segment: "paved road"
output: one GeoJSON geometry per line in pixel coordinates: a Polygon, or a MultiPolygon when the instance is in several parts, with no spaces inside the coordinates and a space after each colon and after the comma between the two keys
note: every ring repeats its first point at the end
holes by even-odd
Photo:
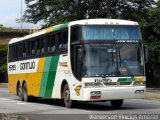
{"type": "MultiPolygon", "coordinates": [[[[66,116],[70,117],[68,119],[70,120],[75,119],[84,120],[83,116],[84,117],[89,114],[157,114],[159,113],[160,115],[160,101],[158,100],[151,100],[137,99],[125,100],[123,105],[122,108],[118,109],[113,109],[110,104],[109,102],[101,102],[95,103],[97,102],[83,103],[78,103],[75,108],[69,109],[65,108],[61,103],[61,102],[55,100],[49,99],[38,99],[33,102],[26,103],[24,102],[19,101],[17,96],[12,95],[8,94],[8,90],[5,88],[0,88],[0,113],[18,114],[22,114],[25,116],[29,116],[29,118],[31,117],[33,120],[39,120],[39,118],[43,120],[45,117],[45,120],[50,120],[48,119],[53,118],[53,113],[56,117],[57,115],[56,119],[60,118],[62,119],[66,119],[66,116]],[[73,114],[79,114],[80,116],[79,118],[78,115],[74,116],[73,114]],[[81,114],[85,114],[86,115],[81,115],[81,114]]],[[[27,119],[27,120],[31,120],[29,119],[27,119]]]]}

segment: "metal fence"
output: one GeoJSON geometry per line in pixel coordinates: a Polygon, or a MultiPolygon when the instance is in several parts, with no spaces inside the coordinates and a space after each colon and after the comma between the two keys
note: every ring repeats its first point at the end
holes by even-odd
{"type": "Polygon", "coordinates": [[[22,28],[24,29],[18,28],[8,28],[4,29],[0,29],[0,32],[13,32],[22,33],[20,32],[32,34],[33,33],[39,31],[39,28],[34,28],[36,29],[30,28],[22,28]]]}

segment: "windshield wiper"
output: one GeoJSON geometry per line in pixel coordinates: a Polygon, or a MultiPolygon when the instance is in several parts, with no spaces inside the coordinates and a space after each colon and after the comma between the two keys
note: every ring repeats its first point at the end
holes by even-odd
{"type": "MultiPolygon", "coordinates": [[[[117,56],[117,60],[119,56],[120,62],[120,67],[122,62],[126,68],[128,75],[130,75],[132,79],[133,77],[134,79],[134,76],[130,69],[129,68],[125,61],[126,61],[126,58],[123,58],[123,61],[120,54],[120,48],[124,47],[122,46],[124,45],[120,46],[121,47],[117,48],[118,53],[117,56]]],[[[117,62],[117,70],[119,71],[118,64],[118,59],[117,62]]],[[[118,73],[119,73],[119,72],[118,72],[118,73]]]]}
{"type": "Polygon", "coordinates": [[[132,76],[130,77],[133,78],[134,78],[134,76],[132,72],[129,68],[129,67],[126,62],[126,61],[125,57],[122,61],[119,62],[122,63],[123,63],[126,68],[128,75],[132,76]]]}

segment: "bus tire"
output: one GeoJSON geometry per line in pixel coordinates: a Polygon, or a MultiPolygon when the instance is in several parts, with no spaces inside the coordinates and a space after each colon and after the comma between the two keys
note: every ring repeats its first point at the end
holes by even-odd
{"type": "Polygon", "coordinates": [[[28,92],[26,83],[24,83],[23,88],[23,98],[25,102],[29,102],[29,98],[31,97],[28,96],[28,92]]]}
{"type": "Polygon", "coordinates": [[[73,106],[73,103],[74,101],[70,99],[70,92],[68,84],[65,84],[63,94],[64,103],[65,107],[70,108],[74,107],[73,106]]]}
{"type": "Polygon", "coordinates": [[[123,102],[123,100],[110,100],[111,104],[113,108],[120,108],[122,106],[123,102]]]}
{"type": "Polygon", "coordinates": [[[19,95],[19,100],[21,101],[25,100],[23,98],[22,88],[20,82],[18,85],[17,92],[18,97],[19,95]]]}

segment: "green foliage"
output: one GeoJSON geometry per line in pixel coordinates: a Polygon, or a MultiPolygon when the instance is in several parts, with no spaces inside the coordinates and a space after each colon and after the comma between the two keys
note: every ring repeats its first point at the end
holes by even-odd
{"type": "Polygon", "coordinates": [[[55,24],[62,23],[69,21],[82,19],[91,18],[107,18],[108,14],[109,14],[111,18],[127,19],[130,20],[136,21],[140,24],[144,41],[148,46],[150,51],[151,50],[159,50],[160,46],[160,41],[159,43],[160,35],[160,22],[159,24],[160,16],[160,4],[159,0],[156,4],[155,0],[123,0],[37,0],[25,0],[27,5],[27,9],[25,12],[24,16],[23,16],[25,21],[33,23],[37,23],[39,21],[43,20],[45,24],[44,25],[45,27],[50,26],[55,24]]]}
{"type": "Polygon", "coordinates": [[[0,71],[1,73],[5,73],[7,70],[7,51],[8,45],[0,45],[0,71]]]}
{"type": "Polygon", "coordinates": [[[0,51],[7,51],[8,47],[8,45],[6,44],[2,44],[4,45],[0,45],[0,51]]]}
{"type": "MultiPolygon", "coordinates": [[[[157,54],[158,53],[160,53],[157,51],[160,51],[160,21],[159,23],[160,17],[160,0],[159,2],[158,0],[157,5],[156,7],[151,7],[146,10],[145,15],[141,20],[140,18],[140,24],[142,29],[143,35],[143,39],[144,37],[145,42],[147,45],[151,53],[154,54],[156,53],[156,54],[156,56],[154,57],[159,57],[159,54],[157,54]],[[153,52],[155,53],[152,53],[153,52]]],[[[155,60],[155,62],[157,58],[154,58],[155,60]]]]}
{"type": "Polygon", "coordinates": [[[149,56],[149,61],[146,67],[148,68],[146,70],[148,74],[148,80],[153,81],[151,82],[155,87],[155,85],[159,85],[160,81],[159,80],[160,78],[157,71],[160,71],[160,21],[159,23],[160,17],[160,1],[158,1],[155,7],[151,7],[147,9],[143,16],[139,21],[139,23],[140,23],[143,35],[143,38],[145,43],[148,47],[150,55],[149,56]]]}
{"type": "Polygon", "coordinates": [[[131,1],[125,0],[78,0],[31,0],[25,0],[27,5],[27,9],[23,17],[23,20],[27,22],[36,23],[42,20],[45,22],[45,26],[48,26],[63,22],[75,20],[90,18],[106,18],[108,14],[113,18],[117,18],[128,19],[136,20],[140,18],[142,12],[143,14],[146,9],[146,8],[150,7],[155,4],[155,0],[133,0],[131,1]]]}
{"type": "Polygon", "coordinates": [[[1,23],[0,26],[0,31],[8,31],[12,30],[12,28],[4,27],[1,23]]]}
{"type": "Polygon", "coordinates": [[[1,73],[5,73],[7,70],[7,64],[3,64],[0,68],[1,73]]]}
{"type": "MultiPolygon", "coordinates": [[[[24,21],[32,23],[36,23],[40,21],[44,21],[44,26],[47,27],[55,24],[67,22],[68,21],[84,19],[97,18],[107,18],[107,16],[110,16],[110,18],[131,20],[139,22],[141,29],[144,42],[147,45],[150,52],[150,60],[146,67],[147,67],[148,74],[153,75],[154,71],[160,71],[160,67],[159,69],[160,63],[160,1],[156,2],[154,1],[156,0],[37,0],[24,0],[26,1],[27,9],[24,14],[23,19],[24,21]]],[[[152,80],[153,78],[154,77],[150,78],[152,80]]]]}

